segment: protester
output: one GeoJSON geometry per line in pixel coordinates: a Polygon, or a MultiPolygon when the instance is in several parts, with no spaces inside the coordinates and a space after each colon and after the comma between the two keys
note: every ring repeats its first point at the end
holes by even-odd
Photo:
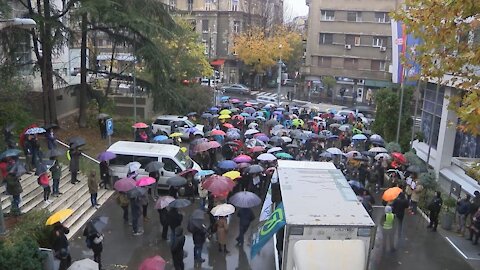
{"type": "Polygon", "coordinates": [[[94,261],[98,263],[98,270],[102,270],[101,254],[103,250],[103,245],[104,235],[98,232],[95,228],[91,221],[89,222],[88,222],[84,230],[83,234],[86,238],[86,242],[87,248],[92,249],[94,261]]]}
{"type": "Polygon", "coordinates": [[[110,173],[109,162],[106,160],[102,161],[101,161],[99,165],[100,169],[100,177],[101,181],[100,183],[100,187],[107,189],[108,189],[110,185],[111,188],[110,175],[110,173]]]}
{"type": "Polygon", "coordinates": [[[9,170],[5,180],[6,182],[6,190],[8,194],[12,195],[12,198],[11,213],[16,216],[21,214],[19,206],[20,202],[20,195],[23,191],[22,186],[20,182],[20,178],[15,175],[15,172],[10,172],[10,168],[9,170]]]}
{"type": "Polygon", "coordinates": [[[158,210],[159,215],[160,223],[162,226],[162,238],[163,240],[167,240],[168,234],[168,226],[169,228],[168,219],[168,211],[166,207],[165,208],[159,209],[158,210]]]}
{"type": "Polygon", "coordinates": [[[467,220],[467,216],[469,215],[472,205],[470,201],[471,200],[471,196],[467,193],[466,197],[457,201],[457,210],[456,208],[458,215],[458,226],[457,233],[461,234],[463,237],[465,233],[465,228],[467,220]]]}
{"type": "Polygon", "coordinates": [[[216,224],[216,229],[218,244],[219,248],[219,252],[224,252],[225,254],[229,253],[229,252],[226,247],[227,241],[228,227],[227,218],[228,217],[224,216],[222,217],[218,217],[215,224],[216,224]]]}
{"type": "Polygon", "coordinates": [[[171,208],[168,213],[167,217],[167,221],[169,225],[169,227],[171,231],[171,241],[173,241],[174,240],[176,235],[175,232],[176,228],[181,226],[183,219],[183,215],[178,212],[178,209],[175,208],[171,208]]]}
{"type": "Polygon", "coordinates": [[[392,208],[391,207],[387,205],[384,210],[385,210],[385,213],[382,218],[383,238],[383,250],[393,252],[394,250],[394,236],[393,229],[395,221],[395,216],[392,212],[392,208]]]}
{"type": "Polygon", "coordinates": [[[122,208],[123,214],[123,219],[125,224],[129,223],[128,222],[128,206],[129,208],[130,201],[127,195],[123,192],[117,192],[116,195],[116,201],[118,205],[122,208]]]}
{"type": "Polygon", "coordinates": [[[90,195],[90,199],[92,207],[98,209],[98,205],[99,206],[101,205],[97,203],[98,189],[98,179],[97,179],[95,170],[91,170],[88,176],[88,180],[87,181],[88,186],[90,195]]]}
{"type": "Polygon", "coordinates": [[[189,225],[189,230],[192,234],[193,241],[194,245],[194,261],[197,267],[201,265],[201,264],[206,260],[202,258],[202,250],[207,238],[207,234],[208,234],[206,227],[202,224],[201,228],[196,226],[192,224],[190,220],[189,225]]]}
{"type": "Polygon", "coordinates": [[[60,164],[56,158],[57,157],[51,157],[50,160],[53,161],[53,165],[50,168],[51,175],[53,182],[52,187],[53,191],[52,192],[52,196],[56,196],[57,197],[63,193],[59,191],[59,187],[62,171],[61,165],[60,164]]]}
{"type": "Polygon", "coordinates": [[[176,270],[184,270],[184,251],[185,237],[183,234],[183,230],[181,227],[177,227],[174,232],[175,236],[172,240],[171,243],[171,247],[170,245],[171,250],[174,268],[176,270]]]}
{"type": "Polygon", "coordinates": [[[44,205],[47,206],[53,202],[49,199],[49,198],[51,191],[50,185],[50,181],[51,177],[49,172],[47,171],[43,173],[38,177],[38,183],[43,189],[43,195],[44,205]]]}
{"type": "Polygon", "coordinates": [[[240,208],[237,214],[239,218],[239,233],[236,239],[237,243],[237,246],[243,246],[244,242],[244,234],[247,232],[251,222],[253,221],[255,217],[251,208],[240,208]]]}
{"type": "Polygon", "coordinates": [[[407,200],[404,192],[401,192],[398,197],[394,200],[391,206],[396,219],[397,233],[399,241],[400,240],[402,236],[403,228],[403,221],[405,213],[405,210],[408,209],[409,205],[408,200],[407,200]]]}
{"type": "Polygon", "coordinates": [[[66,235],[71,231],[61,223],[58,222],[53,225],[53,243],[52,248],[54,252],[54,255],[56,259],[60,260],[59,270],[66,270],[71,266],[72,261],[69,248],[69,243],[66,235]]]}
{"type": "Polygon", "coordinates": [[[140,215],[141,215],[141,202],[138,197],[132,197],[134,198],[130,198],[129,204],[131,209],[132,227],[134,236],[138,236],[143,235],[144,231],[143,230],[139,228],[139,223],[138,223],[140,215]]]}
{"type": "Polygon", "coordinates": [[[435,197],[432,200],[428,206],[428,210],[430,211],[429,218],[430,218],[430,222],[427,228],[432,228],[432,232],[436,232],[438,224],[438,220],[440,211],[443,204],[443,201],[441,197],[441,194],[438,190],[435,197]]]}
{"type": "Polygon", "coordinates": [[[422,184],[417,180],[413,180],[412,183],[411,188],[412,186],[411,205],[411,212],[409,212],[413,215],[417,213],[417,207],[424,189],[422,184]]]}
{"type": "Polygon", "coordinates": [[[76,147],[75,147],[71,144],[69,149],[67,153],[67,158],[68,156],[70,161],[69,168],[71,175],[71,181],[69,181],[73,184],[80,182],[77,178],[78,173],[80,165],[79,164],[81,155],[82,155],[81,151],[76,147]]]}
{"type": "Polygon", "coordinates": [[[47,147],[50,151],[51,150],[56,148],[56,137],[55,137],[53,128],[49,128],[45,134],[45,135],[47,142],[47,147]]]}

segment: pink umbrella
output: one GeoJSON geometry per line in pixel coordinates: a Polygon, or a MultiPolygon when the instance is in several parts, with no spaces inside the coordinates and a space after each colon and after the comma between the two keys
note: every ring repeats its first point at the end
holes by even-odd
{"type": "Polygon", "coordinates": [[[142,187],[151,185],[155,183],[156,182],[155,178],[151,177],[144,177],[140,178],[140,179],[136,181],[136,186],[142,187]]]}
{"type": "Polygon", "coordinates": [[[268,136],[266,134],[262,133],[256,133],[256,135],[255,133],[253,137],[256,138],[262,136],[268,136]]]}
{"type": "Polygon", "coordinates": [[[155,209],[162,209],[168,206],[169,206],[169,204],[175,200],[175,198],[171,196],[162,196],[158,198],[155,205],[155,209]]]}
{"type": "Polygon", "coordinates": [[[150,127],[146,124],[142,122],[137,122],[139,123],[136,123],[131,127],[139,129],[142,128],[146,128],[150,127]]]}
{"type": "Polygon", "coordinates": [[[161,257],[157,255],[158,256],[151,257],[144,260],[139,267],[138,270],[164,270],[166,265],[166,261],[161,257]]]}
{"type": "Polygon", "coordinates": [[[224,131],[216,129],[215,129],[211,131],[211,135],[214,135],[225,136],[226,134],[224,131]]]}
{"type": "Polygon", "coordinates": [[[199,144],[194,147],[194,152],[200,153],[198,152],[204,152],[210,149],[211,149],[211,147],[209,143],[210,142],[204,142],[199,144]]]}
{"type": "Polygon", "coordinates": [[[211,192],[214,196],[223,196],[232,190],[235,185],[235,184],[230,178],[223,176],[215,175],[213,175],[207,178],[206,178],[202,185],[202,187],[206,189],[211,192]]]}
{"type": "Polygon", "coordinates": [[[136,187],[136,183],[134,179],[130,178],[124,178],[115,182],[114,186],[115,190],[122,192],[127,192],[135,188],[136,187]]]}
{"type": "Polygon", "coordinates": [[[234,158],[233,161],[235,161],[237,163],[248,163],[252,161],[252,158],[249,156],[243,154],[241,155],[240,155],[234,158]]]}
{"type": "Polygon", "coordinates": [[[216,141],[209,141],[208,143],[210,146],[210,148],[217,148],[221,147],[221,144],[216,141]]]}

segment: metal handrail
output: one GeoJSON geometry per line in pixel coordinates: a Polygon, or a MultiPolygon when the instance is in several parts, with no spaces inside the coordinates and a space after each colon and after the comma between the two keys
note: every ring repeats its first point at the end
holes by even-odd
{"type": "MultiPolygon", "coordinates": [[[[98,164],[100,164],[100,161],[96,160],[95,158],[91,157],[88,155],[82,152],[81,151],[81,155],[90,160],[98,164]]],[[[67,149],[70,148],[69,145],[63,142],[58,139],[56,139],[56,142],[63,146],[67,148],[67,149]]]]}

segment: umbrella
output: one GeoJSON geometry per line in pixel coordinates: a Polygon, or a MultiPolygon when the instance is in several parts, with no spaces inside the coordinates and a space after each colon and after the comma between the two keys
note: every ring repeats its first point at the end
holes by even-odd
{"type": "Polygon", "coordinates": [[[72,147],[78,147],[82,146],[86,144],[86,142],[84,138],[80,137],[76,136],[78,137],[73,137],[69,139],[69,143],[71,146],[72,147]]]}
{"type": "Polygon", "coordinates": [[[359,156],[355,156],[353,159],[355,160],[362,161],[369,161],[369,158],[367,156],[361,155],[357,155],[359,156]]]}
{"type": "Polygon", "coordinates": [[[256,136],[255,137],[256,139],[263,142],[267,142],[269,141],[269,137],[267,135],[260,133],[258,133],[262,135],[256,136]]]}
{"type": "MultiPolygon", "coordinates": [[[[243,112],[241,113],[240,114],[241,117],[246,117],[250,116],[250,114],[245,112],[243,112]]],[[[242,118],[242,122],[244,119],[245,118],[242,118]]]]}
{"type": "Polygon", "coordinates": [[[1,153],[0,155],[0,159],[4,159],[8,157],[15,157],[20,155],[21,151],[17,149],[7,149],[7,150],[1,153]]]}
{"type": "Polygon", "coordinates": [[[293,156],[287,153],[281,152],[277,153],[276,152],[275,156],[280,159],[293,159],[293,156]]]}
{"type": "Polygon", "coordinates": [[[282,136],[281,139],[282,139],[284,143],[291,143],[292,142],[292,138],[286,136],[282,136]]]}
{"type": "Polygon", "coordinates": [[[236,168],[236,162],[231,160],[225,160],[217,163],[217,167],[219,167],[221,169],[227,170],[231,170],[236,168]]]}
{"type": "Polygon", "coordinates": [[[275,119],[273,118],[271,119],[270,119],[264,123],[268,126],[274,126],[278,125],[279,122],[275,119]]]}
{"type": "Polygon", "coordinates": [[[197,115],[197,112],[190,112],[186,115],[189,116],[193,116],[197,115]]]}
{"type": "Polygon", "coordinates": [[[271,143],[274,145],[280,145],[284,143],[284,141],[281,137],[275,136],[274,136],[270,138],[269,141],[271,143]]]}
{"type": "Polygon", "coordinates": [[[109,218],[105,216],[100,216],[93,218],[90,222],[95,230],[99,233],[102,233],[106,226],[107,226],[109,218]]]}
{"type": "Polygon", "coordinates": [[[8,172],[8,173],[13,174],[17,177],[20,177],[26,173],[26,171],[25,164],[19,161],[16,161],[13,166],[11,166],[8,172]]]}
{"type": "Polygon", "coordinates": [[[221,146],[221,144],[219,142],[215,141],[209,141],[208,143],[211,149],[218,148],[222,147],[221,146]]]}
{"type": "Polygon", "coordinates": [[[164,141],[162,140],[167,140],[168,138],[168,136],[162,135],[159,135],[155,136],[152,140],[155,142],[164,141]]]}
{"type": "Polygon", "coordinates": [[[145,195],[147,193],[147,189],[140,187],[135,187],[135,188],[127,192],[128,197],[131,198],[136,198],[145,195]]]}
{"type": "Polygon", "coordinates": [[[342,126],[339,124],[337,124],[333,123],[335,124],[331,124],[330,123],[329,128],[339,128],[342,126]]]}
{"type": "Polygon", "coordinates": [[[228,139],[233,140],[237,140],[241,138],[241,135],[236,131],[229,131],[231,130],[227,131],[226,136],[228,139]]]}
{"type": "Polygon", "coordinates": [[[228,115],[222,115],[218,116],[218,119],[230,119],[231,117],[231,116],[227,114],[228,115]]]}
{"type": "Polygon", "coordinates": [[[240,172],[236,171],[230,171],[225,173],[221,176],[224,176],[229,178],[233,180],[234,180],[240,177],[241,176],[240,172]]]}
{"type": "Polygon", "coordinates": [[[338,129],[342,131],[345,131],[353,129],[351,128],[353,127],[349,124],[345,124],[340,126],[339,127],[338,129]]]}
{"type": "Polygon", "coordinates": [[[46,155],[47,158],[63,156],[65,153],[66,152],[58,148],[54,148],[52,149],[47,151],[45,155],[46,155]]]}
{"type": "Polygon", "coordinates": [[[350,151],[344,155],[349,158],[353,158],[355,154],[356,155],[361,155],[360,152],[353,150],[354,151],[350,151]]]}
{"type": "Polygon", "coordinates": [[[267,149],[267,153],[273,153],[281,151],[282,151],[284,150],[280,147],[274,147],[272,148],[268,150],[267,149]]]}
{"type": "Polygon", "coordinates": [[[257,158],[257,160],[264,161],[273,161],[277,159],[273,154],[269,153],[264,153],[260,155],[257,158]]]}
{"type": "Polygon", "coordinates": [[[179,175],[168,178],[166,183],[168,184],[168,185],[176,187],[184,185],[187,183],[187,179],[181,176],[177,176],[179,175]]]}
{"type": "Polygon", "coordinates": [[[402,191],[402,189],[398,187],[394,187],[386,190],[385,191],[382,196],[382,200],[389,202],[395,200],[402,191]]]}
{"type": "Polygon", "coordinates": [[[219,108],[215,107],[211,107],[209,110],[213,112],[218,112],[219,110],[219,108]]]}
{"type": "Polygon", "coordinates": [[[97,119],[103,119],[108,118],[111,116],[105,113],[101,113],[97,115],[97,119]]]}
{"type": "Polygon", "coordinates": [[[116,154],[108,151],[106,151],[102,152],[102,153],[98,155],[97,159],[100,161],[106,161],[111,160],[115,158],[116,158],[116,154]]]}
{"type": "Polygon", "coordinates": [[[232,214],[235,212],[235,208],[233,205],[229,204],[221,204],[219,205],[218,205],[211,210],[211,214],[214,216],[227,216],[232,214]]]}
{"type": "Polygon", "coordinates": [[[240,99],[234,98],[229,101],[232,103],[239,103],[242,101],[238,100],[240,99]]]}
{"type": "Polygon", "coordinates": [[[352,139],[353,140],[365,140],[369,139],[364,135],[362,134],[357,134],[353,136],[352,139]]]}
{"type": "Polygon", "coordinates": [[[203,113],[201,116],[201,118],[211,118],[214,116],[210,113],[203,113]]]}
{"type": "Polygon", "coordinates": [[[32,135],[37,134],[44,133],[47,131],[43,128],[39,127],[34,127],[32,128],[31,128],[25,131],[25,134],[28,135],[32,135]]]}
{"type": "Polygon", "coordinates": [[[183,136],[183,133],[177,132],[173,132],[175,133],[172,133],[168,136],[171,138],[179,137],[183,136]]]}
{"type": "Polygon", "coordinates": [[[394,152],[392,153],[391,154],[391,155],[395,161],[399,162],[397,163],[406,164],[407,162],[407,160],[403,154],[398,152],[394,152]]]}
{"type": "Polygon", "coordinates": [[[136,186],[136,181],[131,178],[124,178],[115,182],[114,186],[115,190],[122,192],[127,192],[135,188],[136,186]]]}
{"type": "Polygon", "coordinates": [[[247,168],[246,168],[245,172],[250,174],[259,173],[263,172],[264,170],[265,169],[261,166],[256,164],[251,166],[247,168]]]}
{"type": "Polygon", "coordinates": [[[205,213],[203,210],[199,209],[195,209],[190,216],[189,222],[189,226],[190,224],[197,228],[203,228],[204,224],[203,225],[205,218],[205,213]]]}
{"type": "Polygon", "coordinates": [[[370,136],[369,140],[372,141],[381,141],[383,142],[384,140],[381,136],[377,134],[374,134],[370,136]]]}
{"type": "Polygon", "coordinates": [[[409,167],[408,165],[407,171],[414,173],[418,173],[427,172],[427,169],[425,167],[417,165],[410,165],[409,167]]]}
{"type": "Polygon", "coordinates": [[[43,163],[39,163],[36,167],[35,175],[39,176],[47,172],[48,172],[49,168],[49,166],[47,164],[43,163]]]}
{"type": "Polygon", "coordinates": [[[231,124],[229,123],[225,123],[222,125],[228,129],[233,128],[235,127],[231,124]]]}
{"type": "Polygon", "coordinates": [[[184,177],[190,174],[193,175],[194,175],[199,171],[195,169],[187,169],[179,173],[178,174],[178,175],[184,177]]]}
{"type": "Polygon", "coordinates": [[[373,157],[377,160],[379,160],[381,158],[385,159],[389,159],[391,158],[390,155],[389,155],[386,153],[380,153],[374,156],[376,157],[373,157]]]}
{"type": "Polygon", "coordinates": [[[131,127],[138,129],[148,128],[149,127],[146,123],[140,122],[136,123],[131,127]]]}
{"type": "Polygon", "coordinates": [[[86,258],[81,260],[75,261],[71,264],[67,270],[99,270],[98,263],[88,258],[86,258]]]}
{"type": "Polygon", "coordinates": [[[231,111],[227,109],[224,109],[220,111],[219,114],[222,115],[230,115],[232,112],[231,111]]]}
{"type": "Polygon", "coordinates": [[[356,180],[351,180],[347,182],[349,183],[351,187],[356,187],[354,188],[363,189],[364,187],[364,185],[360,182],[356,180]]]}
{"type": "Polygon", "coordinates": [[[216,129],[215,129],[211,131],[211,135],[214,136],[225,136],[226,134],[224,131],[216,129]]]}
{"type": "Polygon", "coordinates": [[[325,158],[333,158],[333,154],[332,154],[329,152],[326,151],[322,153],[321,152],[320,157],[325,158]]]}
{"type": "Polygon", "coordinates": [[[233,161],[237,163],[248,163],[252,161],[252,158],[250,156],[242,154],[243,155],[240,155],[234,158],[233,161]]]}
{"type": "Polygon", "coordinates": [[[192,204],[191,203],[190,200],[184,199],[176,199],[170,203],[169,206],[169,207],[176,208],[183,208],[188,206],[192,204]]]}
{"type": "Polygon", "coordinates": [[[299,146],[295,144],[289,144],[285,146],[288,148],[299,148],[299,146]]]}
{"type": "Polygon", "coordinates": [[[68,209],[63,209],[58,211],[49,217],[46,222],[45,225],[52,225],[58,222],[62,222],[66,219],[73,214],[74,210],[70,209],[66,208],[68,209]]]}
{"type": "Polygon", "coordinates": [[[247,135],[251,135],[256,134],[261,132],[255,129],[249,129],[247,130],[246,130],[244,134],[247,135]]]}
{"type": "Polygon", "coordinates": [[[159,141],[156,143],[163,144],[172,144],[173,142],[173,140],[171,139],[167,139],[165,140],[159,141]]]}
{"type": "Polygon", "coordinates": [[[162,167],[163,169],[164,164],[162,162],[154,161],[150,161],[145,167],[145,171],[151,173],[149,172],[153,172],[160,171],[162,167]]]}
{"type": "Polygon", "coordinates": [[[141,263],[138,269],[139,270],[164,270],[166,265],[166,261],[161,257],[159,256],[155,256],[146,259],[141,263]]]}
{"type": "Polygon", "coordinates": [[[380,147],[374,147],[370,149],[367,151],[374,153],[388,153],[388,150],[384,149],[386,148],[380,147]]]}
{"type": "Polygon", "coordinates": [[[155,209],[162,209],[168,206],[171,202],[175,201],[175,198],[171,196],[162,196],[158,198],[155,205],[155,209]]]}
{"type": "Polygon", "coordinates": [[[209,151],[207,150],[211,149],[211,147],[209,143],[210,142],[205,142],[194,146],[194,152],[198,152],[196,153],[202,152],[209,151]]]}
{"type": "Polygon", "coordinates": [[[292,125],[298,127],[298,126],[302,126],[304,125],[304,121],[301,119],[295,119],[293,120],[292,121],[292,125]]]}
{"type": "Polygon", "coordinates": [[[252,165],[249,163],[238,163],[237,166],[237,168],[241,169],[246,168],[252,165]]]}
{"type": "Polygon", "coordinates": [[[249,149],[250,152],[253,153],[257,153],[262,152],[266,149],[264,147],[260,146],[254,146],[254,147],[249,149]]]}
{"type": "Polygon", "coordinates": [[[235,185],[235,183],[229,178],[224,176],[212,175],[205,179],[205,180],[202,185],[203,188],[206,189],[216,196],[225,196],[232,190],[235,185]]]}
{"type": "Polygon", "coordinates": [[[326,151],[334,155],[339,155],[343,154],[341,150],[335,147],[331,147],[333,148],[328,148],[326,151]]]}
{"type": "Polygon", "coordinates": [[[126,165],[126,166],[129,170],[129,172],[135,172],[141,168],[141,164],[139,162],[135,161],[133,162],[131,162],[126,165]]]}
{"type": "Polygon", "coordinates": [[[234,194],[229,200],[230,203],[237,207],[244,208],[249,208],[257,206],[261,204],[262,202],[260,198],[254,193],[247,191],[242,191],[234,194]]]}
{"type": "Polygon", "coordinates": [[[156,181],[156,179],[152,177],[143,177],[136,181],[136,186],[142,187],[151,185],[155,183],[156,181]]]}
{"type": "Polygon", "coordinates": [[[197,172],[196,175],[197,176],[202,177],[215,174],[216,173],[212,170],[201,170],[197,172]]]}

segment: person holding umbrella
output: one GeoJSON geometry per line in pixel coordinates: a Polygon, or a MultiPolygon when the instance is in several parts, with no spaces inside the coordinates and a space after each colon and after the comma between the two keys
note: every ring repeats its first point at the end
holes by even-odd
{"type": "Polygon", "coordinates": [[[101,255],[101,254],[103,250],[103,245],[104,235],[95,228],[94,220],[90,220],[87,224],[82,235],[86,237],[86,242],[87,248],[88,248],[92,249],[93,253],[93,257],[94,261],[98,263],[98,270],[102,270],[101,255]]]}
{"type": "Polygon", "coordinates": [[[184,255],[184,251],[185,237],[183,234],[183,230],[181,227],[177,227],[174,232],[175,237],[172,239],[170,247],[171,249],[172,257],[174,268],[176,270],[184,270],[184,261],[183,263],[184,255]]]}
{"type": "Polygon", "coordinates": [[[109,185],[111,188],[110,175],[109,161],[108,160],[104,160],[99,163],[100,170],[100,180],[101,178],[100,186],[106,189],[110,189],[108,187],[109,185]]]}
{"type": "Polygon", "coordinates": [[[69,248],[69,243],[66,235],[70,232],[68,228],[64,226],[61,222],[56,222],[53,226],[53,243],[52,248],[54,251],[54,255],[60,262],[59,270],[67,270],[71,264],[72,261],[69,248]]]}
{"type": "Polygon", "coordinates": [[[219,252],[223,252],[226,254],[230,253],[229,252],[226,247],[228,236],[227,237],[228,231],[228,227],[227,216],[219,216],[215,224],[217,235],[218,244],[219,248],[219,252]]]}
{"type": "Polygon", "coordinates": [[[203,223],[204,217],[205,214],[203,210],[196,209],[190,217],[189,222],[187,228],[192,234],[193,241],[194,245],[194,260],[196,267],[200,267],[201,264],[205,261],[201,255],[203,246],[206,241],[208,233],[207,229],[203,223]]]}
{"type": "Polygon", "coordinates": [[[177,227],[181,227],[181,226],[183,219],[183,215],[180,213],[179,213],[177,208],[173,207],[168,211],[167,218],[167,222],[169,227],[171,231],[171,241],[174,242],[175,240],[176,235],[176,231],[177,227]]]}
{"type": "Polygon", "coordinates": [[[125,224],[129,223],[128,222],[128,209],[130,201],[129,201],[128,197],[125,192],[122,192],[118,191],[115,198],[118,205],[122,208],[123,212],[123,219],[125,224]]]}
{"type": "Polygon", "coordinates": [[[251,208],[240,208],[237,214],[239,218],[239,233],[236,239],[237,243],[236,245],[241,247],[244,243],[244,235],[248,230],[249,227],[251,223],[255,218],[255,216],[251,208]]]}
{"type": "Polygon", "coordinates": [[[14,215],[20,215],[19,202],[20,204],[20,195],[23,191],[19,178],[14,170],[11,169],[16,165],[12,164],[7,167],[8,173],[5,179],[6,185],[6,190],[8,194],[12,195],[12,200],[11,213],[14,215]]]}
{"type": "Polygon", "coordinates": [[[37,181],[39,185],[43,187],[43,194],[44,202],[45,206],[48,206],[52,202],[49,198],[51,192],[50,183],[51,176],[49,172],[47,167],[43,164],[39,164],[41,165],[37,168],[36,172],[39,176],[37,181]]]}
{"type": "Polygon", "coordinates": [[[53,164],[50,168],[50,170],[53,182],[52,186],[53,190],[51,195],[57,197],[62,194],[64,194],[59,191],[59,184],[61,176],[61,166],[57,160],[56,157],[53,156],[49,158],[53,163],[53,164]]]}
{"type": "Polygon", "coordinates": [[[80,182],[77,178],[77,176],[79,169],[79,161],[82,154],[80,150],[72,143],[70,143],[70,148],[67,153],[67,158],[68,156],[70,161],[69,165],[69,169],[71,173],[71,181],[69,181],[73,184],[80,182]]]}

